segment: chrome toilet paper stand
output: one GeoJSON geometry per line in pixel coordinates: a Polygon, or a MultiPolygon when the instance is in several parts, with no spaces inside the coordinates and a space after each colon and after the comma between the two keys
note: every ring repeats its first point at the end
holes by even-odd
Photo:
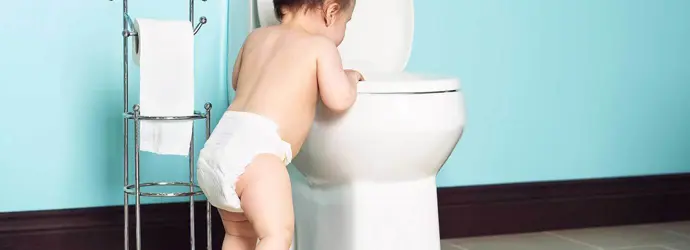
{"type": "MultiPolygon", "coordinates": [[[[135,51],[138,51],[138,35],[134,27],[133,22],[128,13],[128,0],[122,0],[123,18],[123,81],[124,111],[123,116],[124,138],[124,163],[124,250],[130,250],[130,228],[129,195],[135,196],[135,210],[136,250],[141,250],[141,197],[189,197],[189,224],[191,249],[195,250],[195,214],[194,210],[195,198],[204,194],[194,182],[195,164],[194,135],[192,131],[189,153],[189,182],[170,181],[141,183],[140,178],[140,121],[147,120],[169,121],[174,120],[205,120],[206,139],[210,138],[211,128],[211,103],[204,104],[205,114],[196,110],[192,116],[141,116],[139,104],[134,104],[131,111],[129,111],[129,63],[130,58],[128,49],[129,43],[129,38],[132,38],[135,51]],[[129,121],[133,121],[134,135],[134,184],[130,184],[129,169],[129,121]],[[142,188],[151,187],[160,187],[167,186],[189,187],[189,192],[142,192],[142,188]]],[[[212,228],[211,217],[212,205],[206,201],[206,222],[207,250],[212,250],[212,228]]],[[[194,0],[189,0],[189,21],[194,26],[194,0]]],[[[195,35],[208,20],[202,16],[194,27],[195,35]]]]}

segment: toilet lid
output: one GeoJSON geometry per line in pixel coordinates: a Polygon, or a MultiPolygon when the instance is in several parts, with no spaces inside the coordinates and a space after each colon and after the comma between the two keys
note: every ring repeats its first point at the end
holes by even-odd
{"type": "Polygon", "coordinates": [[[359,94],[418,94],[439,93],[457,91],[461,91],[461,84],[459,79],[451,77],[446,77],[395,72],[396,73],[364,73],[365,80],[359,83],[357,88],[359,94]]]}
{"type": "MultiPolygon", "coordinates": [[[[414,11],[413,0],[357,0],[352,19],[348,24],[345,39],[339,47],[344,68],[349,69],[355,69],[365,73],[370,72],[402,72],[406,66],[411,53],[414,29],[414,11]]],[[[256,0],[259,20],[261,26],[273,25],[278,23],[273,10],[273,0],[256,0]]]]}

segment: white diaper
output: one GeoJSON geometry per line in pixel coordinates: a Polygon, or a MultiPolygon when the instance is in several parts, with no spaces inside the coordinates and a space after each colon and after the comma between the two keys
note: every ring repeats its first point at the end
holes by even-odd
{"type": "Polygon", "coordinates": [[[291,145],[281,139],[278,133],[278,125],[270,119],[257,114],[246,112],[227,111],[223,116],[203,148],[200,152],[197,168],[197,174],[198,184],[211,204],[217,208],[232,212],[242,212],[240,205],[240,200],[236,192],[236,183],[240,175],[244,173],[247,165],[251,163],[257,155],[269,153],[280,157],[286,166],[292,159],[291,145]]]}

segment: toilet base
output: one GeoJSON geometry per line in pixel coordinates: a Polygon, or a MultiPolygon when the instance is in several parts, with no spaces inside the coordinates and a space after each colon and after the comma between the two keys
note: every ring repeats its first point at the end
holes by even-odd
{"type": "Polygon", "coordinates": [[[440,239],[438,223],[437,192],[435,176],[418,180],[401,182],[377,183],[363,182],[328,188],[313,188],[303,181],[293,181],[293,197],[296,217],[295,250],[421,250],[440,250],[440,239]]]}

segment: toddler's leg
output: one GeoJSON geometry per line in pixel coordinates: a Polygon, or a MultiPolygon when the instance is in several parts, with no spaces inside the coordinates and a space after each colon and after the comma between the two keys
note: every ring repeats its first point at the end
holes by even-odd
{"type": "Polygon", "coordinates": [[[240,196],[242,209],[244,210],[245,215],[252,224],[259,238],[259,242],[257,246],[256,250],[288,250],[292,242],[294,226],[294,216],[290,181],[286,167],[280,159],[274,155],[264,154],[256,157],[252,163],[247,167],[246,171],[240,178],[237,185],[240,196]]]}
{"type": "Polygon", "coordinates": [[[254,250],[256,246],[257,237],[252,226],[247,219],[242,213],[234,213],[219,209],[220,214],[225,231],[225,236],[223,241],[222,250],[254,250]]]}

